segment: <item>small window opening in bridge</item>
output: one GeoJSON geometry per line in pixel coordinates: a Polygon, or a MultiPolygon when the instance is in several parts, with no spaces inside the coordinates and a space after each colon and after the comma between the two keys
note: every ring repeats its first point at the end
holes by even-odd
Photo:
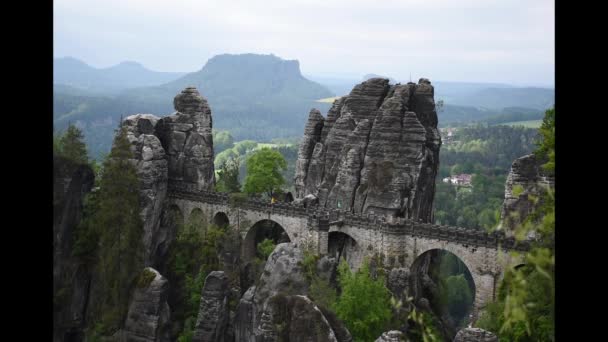
{"type": "Polygon", "coordinates": [[[417,257],[410,270],[410,288],[407,294],[414,298],[414,303],[421,307],[428,303],[435,316],[441,321],[442,334],[451,341],[456,333],[460,328],[468,326],[473,308],[475,296],[475,285],[471,274],[468,268],[457,256],[450,252],[438,249],[432,249],[417,257]]]}
{"type": "Polygon", "coordinates": [[[213,224],[219,227],[226,227],[230,224],[228,216],[223,212],[219,212],[217,213],[216,213],[213,219],[213,224]]]}

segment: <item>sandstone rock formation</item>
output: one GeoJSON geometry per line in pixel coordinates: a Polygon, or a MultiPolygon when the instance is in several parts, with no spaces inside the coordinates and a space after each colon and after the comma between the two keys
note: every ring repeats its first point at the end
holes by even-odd
{"type": "Polygon", "coordinates": [[[459,330],[452,342],[497,342],[498,340],[497,336],[491,332],[478,328],[466,328],[459,330]]]}
{"type": "MultiPolygon", "coordinates": [[[[352,338],[349,332],[337,318],[329,313],[325,313],[307,297],[309,286],[302,267],[304,253],[293,243],[283,243],[278,245],[268,259],[257,285],[250,287],[240,300],[234,320],[236,341],[327,341],[350,342],[352,338]]],[[[317,266],[322,271],[326,277],[331,277],[333,265],[329,259],[317,266]]]]}
{"type": "Polygon", "coordinates": [[[405,336],[404,335],[401,331],[396,330],[392,330],[387,332],[383,332],[382,335],[374,342],[400,342],[405,340],[405,336]]]}
{"type": "Polygon", "coordinates": [[[134,162],[140,183],[140,203],[144,234],[143,241],[146,262],[152,265],[151,259],[159,243],[167,239],[166,232],[160,232],[160,217],[167,191],[168,171],[168,164],[165,152],[158,138],[155,134],[155,128],[159,120],[156,116],[149,114],[137,114],[126,117],[121,125],[127,129],[127,137],[131,144],[131,149],[134,156],[134,162]]]}
{"type": "Polygon", "coordinates": [[[198,316],[192,341],[197,342],[220,342],[225,340],[224,336],[228,325],[229,319],[228,305],[229,287],[228,277],[221,271],[213,271],[207,276],[202,292],[200,303],[198,316]]]}
{"type": "Polygon", "coordinates": [[[410,278],[410,274],[409,269],[405,268],[394,268],[390,270],[387,281],[387,287],[395,297],[404,300],[409,288],[410,278]]]}
{"type": "Polygon", "coordinates": [[[548,188],[553,189],[555,182],[554,176],[543,170],[541,166],[544,162],[539,160],[534,154],[530,154],[517,159],[513,163],[506,181],[505,190],[505,199],[502,206],[500,229],[504,229],[506,236],[512,236],[516,228],[533,212],[540,206],[542,202],[534,203],[530,197],[535,197],[540,198],[541,194],[545,193],[548,188]]]}
{"type": "Polygon", "coordinates": [[[54,235],[53,276],[54,307],[53,314],[54,326],[53,341],[63,341],[70,338],[75,339],[82,338],[82,331],[84,327],[91,275],[89,270],[72,255],[75,230],[82,217],[84,196],[91,191],[94,184],[94,171],[87,165],[77,165],[69,160],[62,157],[54,156],[54,195],[53,199],[54,215],[53,229],[54,235]]]}
{"type": "Polygon", "coordinates": [[[261,335],[260,341],[267,342],[290,341],[315,342],[338,342],[334,332],[328,321],[320,310],[308,297],[299,295],[292,295],[286,296],[282,294],[277,294],[266,301],[265,306],[263,310],[259,328],[261,335]]]}
{"type": "Polygon", "coordinates": [[[212,136],[212,120],[211,111],[206,99],[202,97],[196,88],[188,87],[175,97],[174,101],[175,113],[159,120],[156,126],[156,134],[160,140],[167,155],[169,171],[168,175],[170,180],[175,180],[195,185],[202,190],[212,190],[215,183],[213,143],[212,136]]]}
{"type": "Polygon", "coordinates": [[[127,129],[127,137],[132,145],[133,159],[140,182],[140,190],[141,216],[144,223],[144,255],[146,264],[158,266],[158,260],[165,252],[174,232],[164,227],[161,219],[165,204],[168,182],[174,180],[192,184],[203,190],[212,190],[215,182],[213,159],[212,123],[211,112],[206,100],[194,87],[188,87],[175,97],[174,102],[176,112],[169,116],[160,118],[150,114],[138,114],[129,116],[123,120],[122,126],[127,129]]]}
{"type": "Polygon", "coordinates": [[[124,329],[124,334],[126,341],[139,342],[169,342],[170,309],[167,303],[168,285],[168,281],[159,272],[152,268],[147,267],[144,272],[151,272],[155,275],[151,282],[143,287],[138,286],[135,290],[130,303],[124,329]]]}
{"type": "Polygon", "coordinates": [[[432,222],[435,177],[438,169],[438,157],[441,141],[437,126],[437,117],[434,100],[434,88],[427,79],[420,79],[419,83],[389,85],[388,79],[374,78],[355,86],[349,95],[336,100],[324,119],[316,109],[311,111],[302,142],[299,149],[295,177],[296,198],[300,200],[308,195],[318,197],[320,207],[337,208],[363,214],[370,212],[432,222]]]}

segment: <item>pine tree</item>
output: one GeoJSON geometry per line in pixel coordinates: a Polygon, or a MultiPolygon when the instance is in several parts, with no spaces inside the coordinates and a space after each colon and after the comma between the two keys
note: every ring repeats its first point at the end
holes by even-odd
{"type": "Polygon", "coordinates": [[[66,158],[78,164],[85,164],[88,162],[88,158],[86,146],[84,142],[84,136],[81,130],[74,125],[70,124],[67,130],[59,140],[59,153],[66,158]]]}
{"type": "Polygon", "coordinates": [[[139,183],[135,167],[131,162],[132,154],[126,133],[126,129],[120,128],[117,134],[111,151],[104,164],[98,197],[98,209],[94,220],[99,239],[98,267],[104,295],[104,302],[101,309],[101,320],[107,334],[118,328],[124,320],[128,307],[129,293],[143,264],[142,255],[142,248],[143,223],[139,214],[140,209],[139,200],[139,183]]]}

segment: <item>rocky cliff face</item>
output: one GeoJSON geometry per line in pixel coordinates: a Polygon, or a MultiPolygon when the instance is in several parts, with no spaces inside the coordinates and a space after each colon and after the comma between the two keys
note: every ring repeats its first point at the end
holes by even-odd
{"type": "MultiPolygon", "coordinates": [[[[257,286],[250,287],[242,297],[237,308],[234,320],[235,328],[235,341],[265,342],[284,341],[327,341],[350,342],[352,338],[347,330],[339,320],[330,313],[324,312],[306,296],[308,292],[309,284],[305,277],[302,265],[304,256],[302,251],[292,243],[284,243],[278,245],[268,259],[257,286]]],[[[324,261],[316,266],[322,270],[326,269],[324,261]]],[[[326,270],[327,275],[332,272],[326,270]]]]}
{"type": "Polygon", "coordinates": [[[82,217],[84,196],[91,191],[94,184],[94,172],[88,165],[77,165],[62,157],[54,157],[54,220],[53,224],[54,238],[53,273],[54,308],[53,313],[54,326],[53,341],[63,341],[70,338],[76,340],[82,337],[82,328],[84,327],[91,276],[90,272],[85,265],[72,255],[74,243],[74,233],[82,217]]]}
{"type": "Polygon", "coordinates": [[[127,136],[132,145],[133,159],[140,182],[140,192],[141,216],[144,223],[144,235],[143,240],[146,265],[157,265],[159,256],[163,255],[174,233],[162,225],[161,219],[164,208],[168,182],[177,181],[193,184],[204,190],[212,190],[215,183],[211,111],[206,101],[194,87],[188,87],[175,97],[174,102],[176,112],[169,116],[160,118],[150,114],[138,114],[129,116],[122,121],[127,130],[127,136]]]}
{"type": "Polygon", "coordinates": [[[206,99],[202,97],[196,88],[188,87],[175,97],[174,101],[175,113],[159,120],[156,126],[156,135],[160,140],[167,156],[169,172],[168,173],[169,179],[197,185],[200,190],[212,190],[215,183],[213,143],[212,136],[212,122],[211,111],[206,99]]]}
{"type": "Polygon", "coordinates": [[[465,328],[458,331],[453,341],[454,342],[498,342],[498,337],[491,332],[478,328],[465,328]]]}
{"type": "Polygon", "coordinates": [[[533,197],[539,198],[545,192],[547,188],[553,189],[555,182],[554,176],[542,169],[541,165],[545,162],[540,160],[533,154],[516,159],[513,163],[506,182],[505,189],[505,199],[502,206],[500,228],[504,229],[506,236],[512,236],[516,228],[533,212],[543,203],[533,201],[533,197]]]}
{"type": "Polygon", "coordinates": [[[295,176],[296,197],[300,199],[312,194],[318,198],[320,207],[337,208],[363,214],[370,212],[403,217],[429,222],[433,221],[434,184],[439,162],[438,157],[441,141],[437,126],[437,117],[434,100],[434,88],[427,79],[420,79],[419,83],[390,85],[388,79],[374,78],[355,86],[349,95],[336,100],[325,118],[316,110],[311,110],[299,150],[295,176]]]}
{"type": "Polygon", "coordinates": [[[198,342],[216,342],[225,341],[225,335],[229,320],[228,300],[229,294],[229,286],[228,277],[221,271],[213,271],[207,276],[202,292],[200,303],[199,312],[195,328],[194,335],[192,340],[198,342]]]}
{"type": "Polygon", "coordinates": [[[124,334],[126,341],[139,342],[169,342],[170,309],[167,302],[168,288],[168,281],[154,269],[147,267],[144,272],[149,272],[153,274],[153,277],[148,284],[143,284],[137,287],[133,293],[126,320],[124,330],[124,334]]]}
{"type": "Polygon", "coordinates": [[[160,217],[167,191],[168,171],[168,164],[165,151],[155,133],[155,128],[159,120],[156,116],[149,114],[138,114],[127,117],[123,122],[123,127],[127,128],[127,138],[129,139],[134,157],[133,163],[135,164],[140,184],[140,195],[141,215],[144,226],[144,235],[143,240],[146,263],[151,264],[151,258],[160,240],[159,234],[160,226],[160,217]]]}

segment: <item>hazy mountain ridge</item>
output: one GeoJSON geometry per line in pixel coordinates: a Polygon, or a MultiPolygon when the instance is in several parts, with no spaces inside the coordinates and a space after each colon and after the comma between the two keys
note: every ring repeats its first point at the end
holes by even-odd
{"type": "Polygon", "coordinates": [[[117,122],[121,115],[126,116],[138,113],[147,113],[164,116],[173,112],[173,97],[187,86],[195,86],[203,96],[207,98],[214,113],[214,128],[229,129],[237,140],[250,139],[267,141],[273,138],[290,137],[299,135],[311,108],[315,107],[324,112],[328,110],[331,104],[314,102],[316,99],[333,96],[332,92],[323,86],[304,78],[300,72],[299,62],[295,60],[283,60],[273,55],[243,54],[245,55],[219,55],[210,59],[201,70],[188,74],[166,83],[160,85],[127,89],[112,97],[92,96],[85,91],[73,87],[57,85],[54,89],[54,120],[57,128],[65,127],[68,122],[78,123],[85,131],[85,136],[94,156],[109,149],[113,127],[108,134],[94,133],[100,140],[93,141],[87,132],[91,123],[96,122],[99,130],[99,123],[117,122]],[[105,136],[111,137],[106,143],[105,136]]]}
{"type": "Polygon", "coordinates": [[[181,72],[161,72],[149,70],[139,63],[131,61],[126,61],[110,67],[104,68],[96,68],[89,65],[84,62],[72,57],[66,57],[62,58],[54,58],[53,65],[53,83],[56,85],[64,85],[85,90],[99,94],[113,94],[125,89],[133,87],[151,86],[169,82],[185,74],[181,72]]]}

